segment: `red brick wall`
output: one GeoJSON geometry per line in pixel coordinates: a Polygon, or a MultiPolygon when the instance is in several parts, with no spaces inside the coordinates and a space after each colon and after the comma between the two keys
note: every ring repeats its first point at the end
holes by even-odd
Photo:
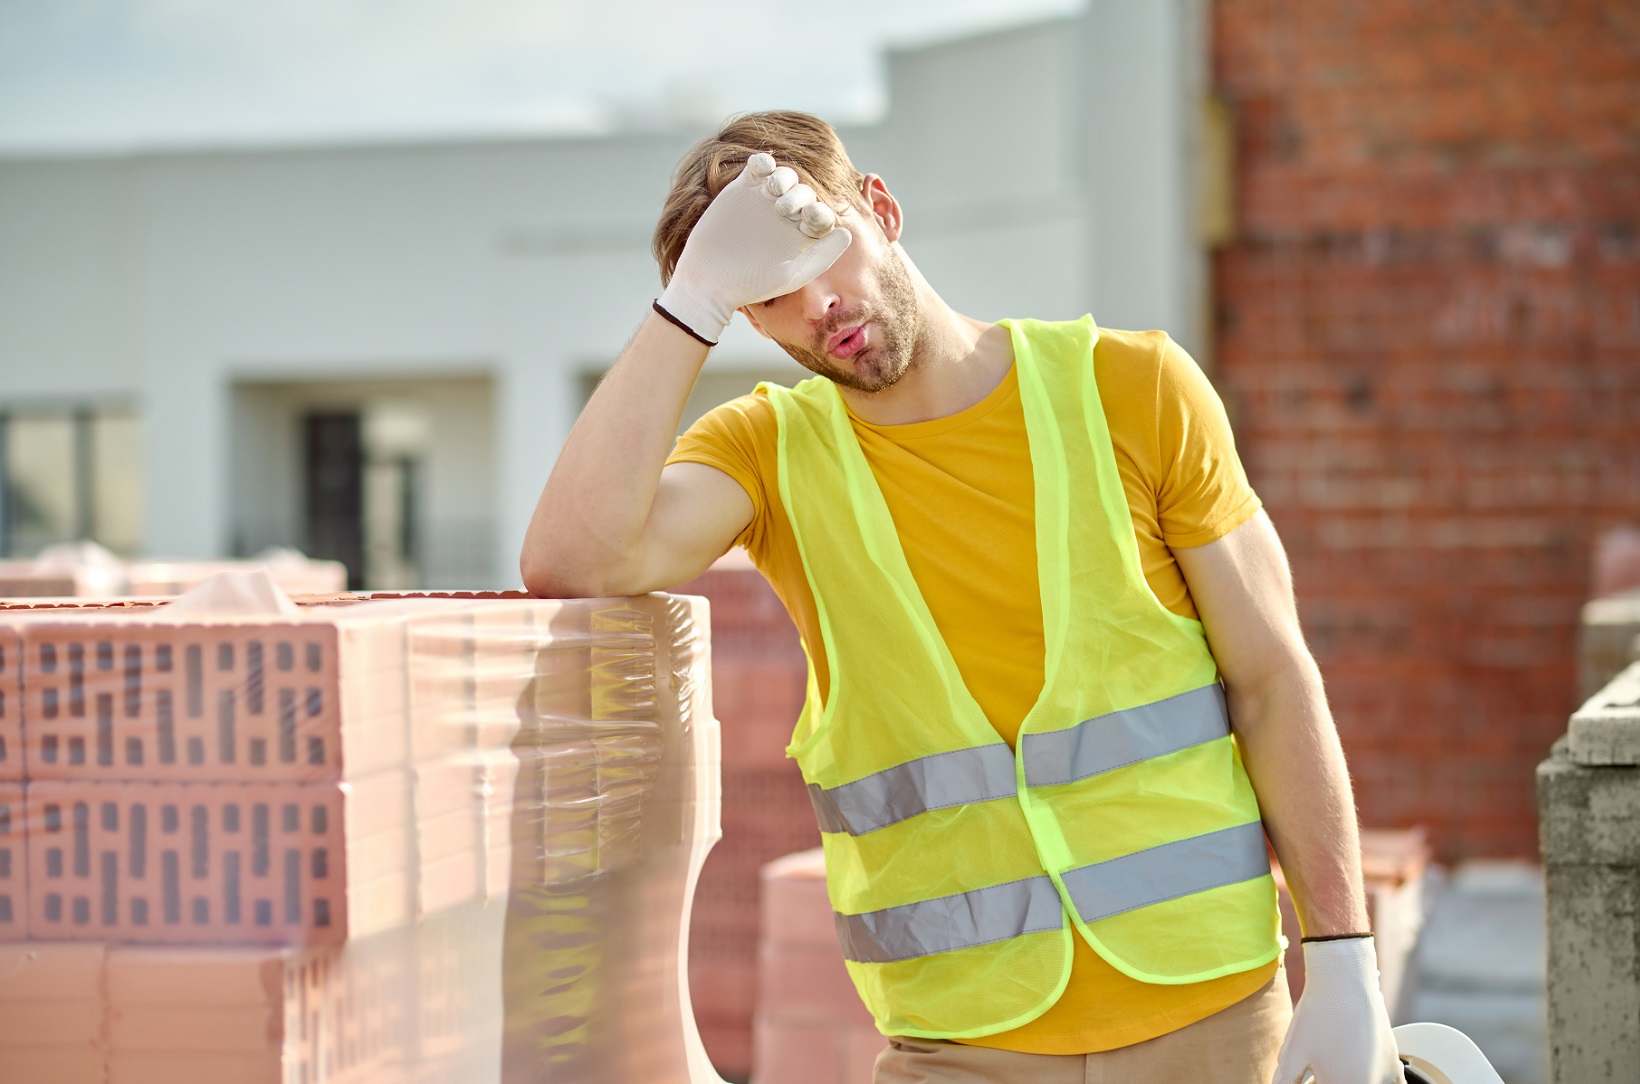
{"type": "Polygon", "coordinates": [[[756,988],[761,866],[777,857],[819,845],[819,834],[801,775],[783,753],[802,706],[806,665],[794,626],[773,591],[755,570],[715,569],[677,590],[707,596],[711,603],[714,713],[721,722],[723,753],[723,837],[707,859],[695,897],[690,937],[690,977],[692,998],[706,1048],[720,1074],[732,1080],[747,1080],[752,1064],[752,1027],[756,988]]]}
{"type": "Polygon", "coordinates": [[[1628,0],[1377,1],[1221,0],[1213,5],[1214,78],[1236,121],[1236,238],[1216,256],[1216,381],[1228,399],[1244,459],[1291,555],[1305,628],[1318,654],[1355,775],[1364,822],[1384,827],[1426,823],[1442,856],[1535,854],[1533,771],[1574,705],[1574,629],[1596,532],[1640,515],[1640,6],[1628,0]]]}

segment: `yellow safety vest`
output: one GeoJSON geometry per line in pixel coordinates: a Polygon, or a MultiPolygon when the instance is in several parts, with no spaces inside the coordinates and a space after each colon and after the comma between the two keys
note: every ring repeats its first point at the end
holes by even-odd
{"type": "Polygon", "coordinates": [[[1070,974],[1073,930],[1114,967],[1138,980],[1178,985],[1263,966],[1280,952],[1275,892],[1256,800],[1229,729],[1223,693],[1200,623],[1168,612],[1147,587],[1092,368],[1097,327],[1086,317],[1076,322],[1003,321],[1011,333],[1034,476],[1036,533],[1046,649],[1044,686],[1010,751],[969,692],[907,565],[893,522],[834,384],[818,376],[789,389],[765,385],[778,416],[778,485],[816,603],[831,685],[823,701],[810,666],[808,697],[788,754],[797,759],[818,812],[835,923],[853,981],[884,1034],[961,1039],[1012,1029],[1037,1017],[1058,999],[1070,974]]]}

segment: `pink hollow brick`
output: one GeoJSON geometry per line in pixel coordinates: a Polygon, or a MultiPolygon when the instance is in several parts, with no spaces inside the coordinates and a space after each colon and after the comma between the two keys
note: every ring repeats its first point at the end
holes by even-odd
{"type": "Polygon", "coordinates": [[[341,778],[337,629],[326,624],[230,625],[149,625],[123,621],[31,622],[23,626],[24,688],[28,774],[31,779],[179,780],[292,779],[320,781],[341,778]]]}
{"type": "Polygon", "coordinates": [[[22,666],[20,638],[14,628],[0,625],[0,781],[24,779],[24,753],[22,741],[22,666]]]}
{"type": "Polygon", "coordinates": [[[415,599],[309,605],[300,620],[258,619],[161,623],[152,607],[106,606],[48,610],[0,610],[0,630],[11,627],[22,637],[22,740],[27,778],[126,781],[336,780],[361,777],[406,762],[410,745],[406,692],[406,625],[411,619],[476,605],[473,600],[415,599]]]}
{"type": "Polygon", "coordinates": [[[23,783],[0,783],[0,942],[18,941],[26,937],[28,926],[27,864],[25,825],[26,820],[23,783]]]}
{"type": "Polygon", "coordinates": [[[31,784],[26,797],[29,855],[29,936],[34,939],[193,943],[325,944],[407,920],[409,913],[407,800],[393,798],[407,787],[399,772],[353,787],[330,784],[170,784],[46,782],[31,784]]]}

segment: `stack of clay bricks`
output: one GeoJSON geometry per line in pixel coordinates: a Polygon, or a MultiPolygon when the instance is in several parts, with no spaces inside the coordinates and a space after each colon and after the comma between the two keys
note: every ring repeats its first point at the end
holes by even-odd
{"type": "Polygon", "coordinates": [[[206,561],[128,561],[88,543],[40,560],[0,559],[0,598],[88,598],[177,596],[221,573],[259,569],[267,571],[279,588],[288,595],[332,595],[346,590],[346,569],[340,562],[308,559],[293,551],[272,554],[265,558],[206,561]]]}
{"type": "Polygon", "coordinates": [[[280,589],[290,596],[335,594],[345,591],[347,586],[346,567],[339,561],[309,559],[293,552],[266,558],[208,561],[130,561],[124,565],[126,580],[123,593],[130,596],[163,596],[180,595],[220,573],[253,569],[265,569],[280,589]]]}
{"type": "MultiPolygon", "coordinates": [[[[762,876],[762,928],[760,940],[753,1079],[759,1084],[857,1084],[871,1080],[874,1061],[886,1044],[854,989],[842,959],[826,889],[823,852],[817,848],[788,855],[764,866],[762,876]]],[[[1422,829],[1362,831],[1363,869],[1386,1003],[1399,1024],[1412,995],[1409,966],[1422,924],[1422,882],[1430,851],[1422,829]]],[[[1303,972],[1296,913],[1277,869],[1284,932],[1290,941],[1286,959],[1294,998],[1302,991],[1303,972]]]]}
{"type": "Polygon", "coordinates": [[[680,979],[689,890],[717,831],[717,728],[711,716],[704,601],[670,596],[571,601],[473,595],[352,598],[261,613],[203,614],[198,605],[0,609],[0,986],[0,1080],[115,1083],[485,1081],[552,1079],[712,1080],[680,979]]]}
{"type": "Polygon", "coordinates": [[[753,1045],[753,1079],[759,1084],[860,1084],[871,1080],[874,1061],[886,1044],[856,992],[843,961],[827,894],[822,850],[816,848],[788,855],[766,865],[762,874],[762,930],[759,947],[758,992],[753,1045]]]}

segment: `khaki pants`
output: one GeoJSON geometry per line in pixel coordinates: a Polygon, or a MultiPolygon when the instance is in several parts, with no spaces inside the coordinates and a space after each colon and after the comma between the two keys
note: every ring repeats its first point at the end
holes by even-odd
{"type": "Polygon", "coordinates": [[[1109,1051],[1083,1055],[1048,1055],[1013,1052],[920,1038],[893,1038],[875,1063],[874,1084],[1270,1084],[1292,1010],[1284,971],[1278,971],[1270,983],[1236,1004],[1191,1025],[1147,1041],[1109,1051]]]}

